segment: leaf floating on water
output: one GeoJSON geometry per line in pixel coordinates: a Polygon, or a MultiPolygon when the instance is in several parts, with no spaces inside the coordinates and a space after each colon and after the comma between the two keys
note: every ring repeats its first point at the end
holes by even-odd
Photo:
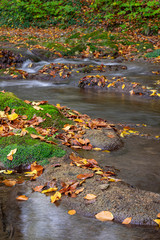
{"type": "Polygon", "coordinates": [[[74,210],[69,210],[68,213],[70,215],[75,215],[76,213],[76,211],[74,210]]]}
{"type": "Polygon", "coordinates": [[[155,223],[156,222],[159,226],[160,228],[160,219],[153,219],[155,223]]]}
{"type": "Polygon", "coordinates": [[[27,201],[29,198],[28,197],[24,195],[21,195],[15,198],[18,200],[21,201],[27,201]]]}
{"type": "Polygon", "coordinates": [[[6,186],[10,187],[15,186],[17,181],[15,180],[4,179],[6,180],[2,181],[6,186]]]}
{"type": "Polygon", "coordinates": [[[112,221],[114,218],[112,213],[108,211],[102,211],[94,216],[96,217],[96,218],[101,221],[112,221]]]}
{"type": "Polygon", "coordinates": [[[127,225],[128,223],[129,225],[132,219],[132,217],[129,217],[125,219],[124,220],[122,223],[122,224],[126,224],[127,225]]]}
{"type": "Polygon", "coordinates": [[[52,197],[51,195],[51,203],[53,203],[61,199],[61,193],[57,191],[52,197]]]}
{"type": "Polygon", "coordinates": [[[88,173],[84,174],[79,174],[77,177],[77,179],[83,179],[81,180],[93,177],[95,175],[92,173],[88,173]]]}
{"type": "Polygon", "coordinates": [[[87,200],[92,200],[96,198],[97,198],[97,196],[93,194],[88,194],[83,198],[87,200]]]}

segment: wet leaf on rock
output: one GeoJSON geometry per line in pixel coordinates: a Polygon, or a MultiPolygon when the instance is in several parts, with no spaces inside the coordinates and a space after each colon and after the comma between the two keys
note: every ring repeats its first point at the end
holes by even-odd
{"type": "Polygon", "coordinates": [[[51,195],[51,203],[53,203],[61,199],[61,193],[57,191],[52,197],[51,195]]]}
{"type": "Polygon", "coordinates": [[[132,219],[132,217],[127,217],[129,218],[124,219],[122,223],[122,224],[126,224],[127,225],[128,223],[129,225],[132,219]]]}
{"type": "Polygon", "coordinates": [[[24,195],[21,195],[15,198],[18,200],[21,201],[27,201],[29,198],[28,197],[24,195]]]}
{"type": "Polygon", "coordinates": [[[95,175],[92,173],[88,173],[84,174],[81,174],[77,175],[77,179],[83,179],[81,180],[93,177],[95,175]]]}
{"type": "Polygon", "coordinates": [[[76,213],[77,212],[73,209],[74,210],[69,210],[68,213],[70,215],[75,215],[76,213]]]}
{"type": "Polygon", "coordinates": [[[94,216],[96,217],[96,218],[101,221],[112,221],[114,218],[112,213],[108,211],[102,211],[94,216]]]}
{"type": "Polygon", "coordinates": [[[97,198],[97,196],[93,194],[88,194],[83,198],[87,200],[92,200],[96,198],[97,198]]]}
{"type": "Polygon", "coordinates": [[[17,181],[16,180],[4,179],[6,180],[2,181],[6,186],[10,187],[15,186],[17,181]]]}

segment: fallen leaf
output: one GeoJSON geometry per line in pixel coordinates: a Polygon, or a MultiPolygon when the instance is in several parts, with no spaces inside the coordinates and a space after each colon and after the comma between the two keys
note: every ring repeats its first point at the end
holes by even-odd
{"type": "Polygon", "coordinates": [[[61,193],[57,191],[52,197],[51,195],[51,203],[53,203],[61,199],[61,193]]]}
{"type": "Polygon", "coordinates": [[[76,190],[75,193],[76,194],[78,195],[80,193],[84,190],[84,187],[81,188],[76,190]]]}
{"type": "Polygon", "coordinates": [[[7,116],[8,120],[12,121],[18,118],[18,114],[14,113],[11,114],[7,116]]]}
{"type": "Polygon", "coordinates": [[[35,161],[32,165],[31,163],[31,171],[33,172],[35,169],[37,172],[37,176],[39,176],[43,173],[43,169],[45,169],[40,165],[38,165],[35,161]]]}
{"type": "Polygon", "coordinates": [[[45,186],[41,185],[40,186],[36,186],[35,188],[32,189],[36,192],[41,192],[43,187],[45,186]]]}
{"type": "Polygon", "coordinates": [[[160,218],[160,213],[158,213],[157,216],[157,218],[160,218]]]}
{"type": "Polygon", "coordinates": [[[7,159],[11,161],[13,160],[13,155],[16,153],[17,149],[16,147],[15,149],[11,150],[9,154],[7,155],[7,159]]]}
{"type": "Polygon", "coordinates": [[[122,223],[122,224],[126,224],[127,225],[128,223],[129,225],[132,219],[132,217],[127,217],[129,218],[124,219],[122,223]]]}
{"type": "Polygon", "coordinates": [[[6,179],[3,181],[2,181],[6,186],[11,187],[15,185],[16,184],[16,180],[12,180],[6,179]]]}
{"type": "Polygon", "coordinates": [[[70,215],[72,215],[76,214],[76,211],[74,210],[69,210],[68,213],[70,215]]]}
{"type": "Polygon", "coordinates": [[[83,198],[87,200],[92,200],[96,198],[97,196],[93,194],[88,194],[83,198]]]}
{"type": "Polygon", "coordinates": [[[108,211],[102,211],[94,216],[96,217],[96,218],[101,221],[112,221],[114,218],[112,213],[108,211]]]}
{"type": "Polygon", "coordinates": [[[56,188],[50,188],[46,190],[44,190],[40,193],[48,193],[52,192],[57,191],[58,188],[54,187],[56,188]]]}
{"type": "Polygon", "coordinates": [[[1,170],[0,173],[1,173],[9,175],[13,173],[13,171],[11,170],[1,170]]]}
{"type": "Polygon", "coordinates": [[[153,219],[155,223],[156,222],[159,226],[160,228],[160,219],[153,219]]]}
{"type": "Polygon", "coordinates": [[[92,148],[92,150],[99,151],[103,150],[100,148],[92,148]]]}
{"type": "Polygon", "coordinates": [[[21,196],[16,197],[17,200],[24,201],[28,200],[28,197],[24,195],[19,195],[21,196]]]}
{"type": "Polygon", "coordinates": [[[125,88],[125,84],[123,84],[122,87],[123,90],[125,88]]]}
{"type": "Polygon", "coordinates": [[[77,175],[77,179],[83,179],[81,180],[93,177],[95,175],[92,173],[88,173],[84,174],[81,174],[77,175]]]}

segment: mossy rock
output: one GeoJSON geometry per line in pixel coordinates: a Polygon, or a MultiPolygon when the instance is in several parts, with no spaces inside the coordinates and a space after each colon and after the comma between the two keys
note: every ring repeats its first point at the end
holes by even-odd
{"type": "MultiPolygon", "coordinates": [[[[25,165],[30,163],[34,161],[39,161],[44,163],[47,162],[47,159],[54,156],[61,157],[66,154],[62,147],[60,147],[57,145],[53,145],[45,142],[41,142],[40,140],[31,138],[30,134],[38,134],[34,127],[27,128],[28,134],[22,137],[17,135],[15,135],[4,137],[0,137],[0,160],[4,165],[6,167],[15,167],[21,165],[25,165]],[[7,159],[7,155],[9,154],[11,150],[15,149],[16,147],[17,151],[13,156],[13,160],[11,161],[7,159]]],[[[26,103],[22,100],[15,96],[13,93],[9,92],[4,93],[0,92],[0,110],[3,111],[7,105],[11,109],[9,113],[14,109],[18,115],[26,115],[28,120],[35,116],[39,116],[46,120],[42,124],[41,122],[41,127],[45,128],[46,127],[52,127],[54,126],[60,129],[67,123],[71,123],[71,121],[66,118],[55,106],[47,104],[41,105],[40,106],[44,110],[37,110],[31,105],[26,103]],[[49,117],[46,115],[47,113],[52,117],[49,117]]],[[[16,129],[12,130],[17,133],[21,132],[21,129],[14,128],[16,129]]],[[[52,140],[55,141],[54,136],[52,136],[52,140]]]]}
{"type": "MultiPolygon", "coordinates": [[[[53,145],[42,142],[39,142],[38,139],[36,144],[35,141],[33,145],[28,145],[28,142],[26,142],[26,145],[12,144],[2,148],[1,146],[0,149],[0,155],[1,161],[7,169],[8,168],[13,168],[22,165],[27,165],[35,161],[42,163],[46,162],[47,163],[48,162],[47,159],[53,157],[53,156],[60,157],[64,156],[66,152],[64,150],[57,146],[53,146],[53,145]],[[17,152],[13,155],[13,160],[11,161],[7,159],[7,155],[9,154],[11,150],[15,149],[16,148],[17,148],[17,152]]],[[[33,144],[32,140],[30,143],[32,142],[33,144]]]]}
{"type": "Polygon", "coordinates": [[[46,120],[42,123],[41,124],[42,127],[50,127],[54,126],[58,128],[62,128],[64,124],[70,123],[70,121],[62,115],[56,107],[52,105],[46,104],[38,106],[44,110],[37,110],[32,106],[26,103],[22,100],[17,97],[12,93],[11,92],[7,92],[5,93],[0,93],[0,110],[3,111],[6,106],[10,107],[12,109],[10,110],[15,109],[15,112],[19,115],[26,115],[30,121],[31,118],[32,120],[33,115],[39,116],[46,120]],[[50,117],[46,115],[48,113],[50,115],[52,116],[50,117]]]}

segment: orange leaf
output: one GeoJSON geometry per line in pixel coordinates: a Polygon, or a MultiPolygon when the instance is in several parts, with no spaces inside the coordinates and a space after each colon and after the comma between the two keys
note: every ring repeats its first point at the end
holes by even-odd
{"type": "Polygon", "coordinates": [[[123,224],[129,224],[131,222],[132,218],[133,217],[129,217],[125,219],[124,220],[122,223],[123,224]]]}
{"type": "Polygon", "coordinates": [[[17,200],[24,201],[28,200],[28,197],[24,195],[19,195],[21,196],[16,197],[17,200]]]}
{"type": "Polygon", "coordinates": [[[11,156],[7,156],[7,159],[11,161],[13,160],[13,155],[9,155],[11,156]]]}
{"type": "Polygon", "coordinates": [[[96,218],[101,221],[112,221],[114,218],[112,213],[108,211],[102,211],[94,216],[96,217],[96,218]]]}
{"type": "Polygon", "coordinates": [[[40,186],[36,186],[35,188],[32,189],[36,192],[41,192],[43,187],[45,186],[41,185],[40,186]]]}
{"type": "Polygon", "coordinates": [[[87,194],[84,198],[84,199],[91,200],[95,199],[97,196],[93,194],[87,194]]]}
{"type": "Polygon", "coordinates": [[[76,211],[74,210],[69,210],[68,213],[70,215],[72,215],[76,214],[76,211]]]}
{"type": "Polygon", "coordinates": [[[84,187],[81,188],[76,190],[75,193],[76,194],[77,194],[81,193],[84,189],[84,187]]]}
{"type": "Polygon", "coordinates": [[[45,169],[40,165],[38,165],[35,161],[32,165],[31,163],[31,171],[33,172],[35,169],[37,172],[37,176],[39,176],[43,173],[43,169],[45,169]]]}
{"type": "Polygon", "coordinates": [[[40,193],[49,193],[55,191],[57,191],[58,188],[54,187],[55,188],[50,188],[46,190],[44,190],[40,193]]]}
{"type": "Polygon", "coordinates": [[[6,186],[11,187],[15,185],[16,184],[16,180],[12,180],[6,179],[3,181],[2,181],[6,186]]]}
{"type": "Polygon", "coordinates": [[[158,213],[157,216],[157,218],[160,218],[160,213],[158,213]]]}
{"type": "Polygon", "coordinates": [[[92,173],[88,173],[84,174],[79,174],[77,177],[77,179],[85,179],[93,177],[94,174],[92,173]]]}

